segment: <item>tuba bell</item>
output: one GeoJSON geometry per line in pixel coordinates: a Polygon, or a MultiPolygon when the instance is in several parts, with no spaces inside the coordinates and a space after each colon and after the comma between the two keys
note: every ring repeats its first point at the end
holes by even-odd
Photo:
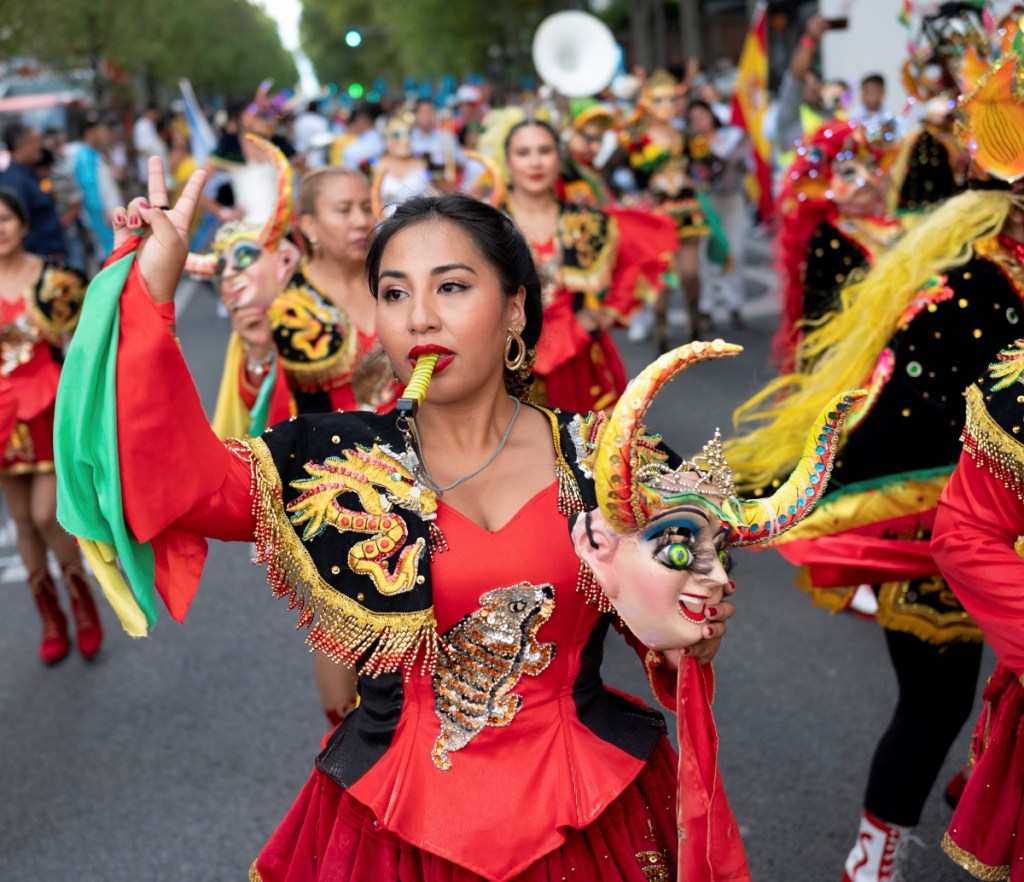
{"type": "Polygon", "coordinates": [[[586,12],[570,10],[556,13],[544,19],[535,32],[532,45],[532,60],[538,74],[544,82],[566,97],[573,98],[593,96],[605,89],[612,81],[619,68],[621,53],[611,31],[600,19],[586,12]]]}

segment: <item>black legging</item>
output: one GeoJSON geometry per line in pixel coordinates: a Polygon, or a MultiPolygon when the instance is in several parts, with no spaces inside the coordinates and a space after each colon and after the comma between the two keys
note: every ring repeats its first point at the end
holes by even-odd
{"type": "Polygon", "coordinates": [[[910,634],[885,630],[886,642],[897,677],[899,696],[891,722],[878,744],[872,762],[865,799],[865,809],[881,819],[900,826],[914,826],[919,822],[922,808],[952,744],[971,714],[979,673],[982,651],[982,643],[954,643],[941,647],[925,642],[910,634]]]}

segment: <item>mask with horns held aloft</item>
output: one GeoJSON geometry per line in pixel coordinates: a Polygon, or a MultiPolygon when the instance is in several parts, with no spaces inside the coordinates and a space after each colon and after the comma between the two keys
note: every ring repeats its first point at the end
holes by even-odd
{"type": "Polygon", "coordinates": [[[281,151],[269,141],[248,133],[245,138],[260,148],[274,166],[276,173],[276,197],[272,213],[262,225],[236,221],[228,222],[219,229],[215,237],[212,251],[206,254],[189,253],[184,270],[193,276],[212,279],[224,275],[226,267],[241,271],[259,259],[262,253],[278,251],[289,225],[292,213],[293,177],[291,165],[281,151]]]}
{"type": "Polygon", "coordinates": [[[728,548],[768,542],[806,517],[826,488],[843,423],[865,394],[860,389],[835,396],[812,427],[802,458],[792,474],[769,499],[745,500],[737,496],[718,432],[693,459],[672,466],[658,436],[648,435],[641,420],[663,386],[694,363],[738,354],[742,348],[719,340],[711,343],[694,342],[665,354],[634,379],[602,428],[591,458],[598,508],[578,518],[571,533],[578,554],[592,571],[602,592],[599,602],[613,606],[628,627],[646,646],[658,650],[682,648],[698,642],[728,583],[728,548]]]}

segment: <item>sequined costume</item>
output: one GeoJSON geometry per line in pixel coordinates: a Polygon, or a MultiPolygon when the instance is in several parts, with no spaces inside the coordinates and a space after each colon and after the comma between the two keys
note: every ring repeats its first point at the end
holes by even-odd
{"type": "Polygon", "coordinates": [[[618,205],[613,192],[598,171],[572,158],[564,160],[557,187],[557,194],[560,200],[604,212],[614,219],[619,235],[619,246],[609,289],[601,301],[602,308],[613,313],[618,324],[625,325],[632,314],[642,303],[653,303],[659,292],[664,289],[673,254],[678,247],[674,223],[667,215],[658,212],[624,208],[618,205]]]}
{"type": "MultiPolygon", "coordinates": [[[[384,360],[380,358],[375,334],[363,332],[311,281],[304,263],[292,278],[284,292],[274,301],[267,313],[271,326],[281,371],[275,375],[276,384],[287,387],[288,395],[274,394],[272,400],[278,404],[272,408],[269,423],[278,422],[288,417],[287,403],[289,395],[298,414],[319,413],[335,410],[374,410],[389,407],[394,397],[394,389],[384,360]]],[[[242,400],[251,408],[258,392],[246,379],[245,365],[240,365],[239,381],[242,400]]]]}
{"type": "Polygon", "coordinates": [[[892,129],[870,130],[859,122],[833,119],[801,141],[794,154],[794,161],[784,173],[778,202],[781,220],[778,243],[779,268],[782,279],[783,316],[773,342],[774,358],[787,370],[792,369],[806,326],[816,324],[841,306],[840,292],[846,283],[862,276],[874,261],[897,241],[901,230],[897,221],[883,214],[885,179],[898,143],[892,129]],[[863,206],[855,213],[849,205],[874,191],[879,207],[875,212],[867,212],[863,206]],[[845,189],[840,201],[836,184],[845,189]]]}
{"type": "Polygon", "coordinates": [[[85,290],[85,279],[78,273],[47,262],[42,264],[38,278],[20,296],[0,299],[0,373],[9,380],[17,402],[16,422],[5,445],[0,473],[10,475],[53,471],[53,440],[54,408],[64,344],[76,325],[85,290]]]}
{"type": "Polygon", "coordinates": [[[920,128],[909,136],[905,149],[904,156],[898,166],[897,194],[897,211],[900,215],[924,213],[935,204],[953,196],[962,191],[966,182],[968,166],[966,154],[949,125],[925,121],[920,128]]]}
{"type": "Polygon", "coordinates": [[[940,500],[931,550],[953,590],[975,618],[1000,661],[984,689],[984,702],[971,744],[971,773],[942,845],[951,858],[979,880],[1024,879],[1024,627],[1024,608],[1019,587],[1024,583],[1024,436],[1024,344],[1020,339],[1000,353],[983,377],[967,389],[967,414],[963,455],[940,500]]]}
{"type": "MultiPolygon", "coordinates": [[[[583,461],[592,454],[588,420],[547,411],[555,453],[551,481],[496,532],[481,529],[416,481],[394,416],[359,413],[309,415],[275,426],[258,439],[223,444],[211,433],[177,345],[167,330],[169,309],[154,307],[126,248],[106,273],[123,272],[117,352],[118,374],[132,381],[116,385],[123,518],[135,540],[152,545],[155,587],[176,619],[185,616],[205,558],[205,536],[255,542],[257,557],[267,563],[271,588],[297,616],[312,645],[358,669],[361,702],[331,737],[294,805],[253,866],[249,879],[265,882],[388,878],[456,882],[547,882],[572,874],[581,879],[671,880],[676,841],[674,756],[660,714],[602,685],[599,671],[608,618],[579,586],[581,568],[568,535],[568,516],[595,504],[593,481],[583,461]],[[153,470],[152,434],[135,429],[142,414],[161,436],[160,469],[153,470]],[[145,393],[157,379],[173,393],[163,402],[145,393]]],[[[720,839],[710,846],[722,879],[748,880],[734,820],[719,800],[720,839]]],[[[659,697],[671,701],[676,675],[662,667],[650,672],[659,697]]]]}
{"type": "MultiPolygon", "coordinates": [[[[896,333],[881,354],[868,384],[870,405],[853,429],[834,469],[832,490],[818,510],[801,526],[780,540],[779,551],[792,562],[808,567],[806,587],[851,586],[870,581],[879,584],[879,624],[938,644],[981,639],[978,630],[942,580],[927,547],[938,498],[957,459],[964,406],[960,392],[965,378],[979,375],[989,360],[992,341],[1011,339],[1024,308],[1024,275],[1016,244],[1000,237],[975,242],[975,258],[923,288],[903,313],[896,333]]],[[[815,602],[834,610],[846,607],[855,589],[841,587],[812,591],[815,602]]]]}
{"type": "Polygon", "coordinates": [[[588,307],[600,307],[611,283],[619,245],[618,226],[614,218],[600,211],[567,203],[561,203],[556,238],[542,243],[531,243],[545,289],[543,328],[534,365],[536,398],[549,406],[584,412],[606,408],[618,399],[626,385],[624,366],[610,335],[604,331],[587,332],[578,321],[576,312],[588,307]]]}

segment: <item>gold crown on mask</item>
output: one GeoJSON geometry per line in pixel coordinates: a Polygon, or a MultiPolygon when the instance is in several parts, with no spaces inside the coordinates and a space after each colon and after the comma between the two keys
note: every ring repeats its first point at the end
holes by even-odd
{"type": "Polygon", "coordinates": [[[641,466],[637,471],[637,478],[641,483],[662,494],[694,493],[706,496],[727,499],[736,495],[733,472],[725,456],[720,430],[716,428],[713,438],[705,444],[699,454],[683,462],[675,469],[671,469],[661,462],[654,462],[641,466]]]}

